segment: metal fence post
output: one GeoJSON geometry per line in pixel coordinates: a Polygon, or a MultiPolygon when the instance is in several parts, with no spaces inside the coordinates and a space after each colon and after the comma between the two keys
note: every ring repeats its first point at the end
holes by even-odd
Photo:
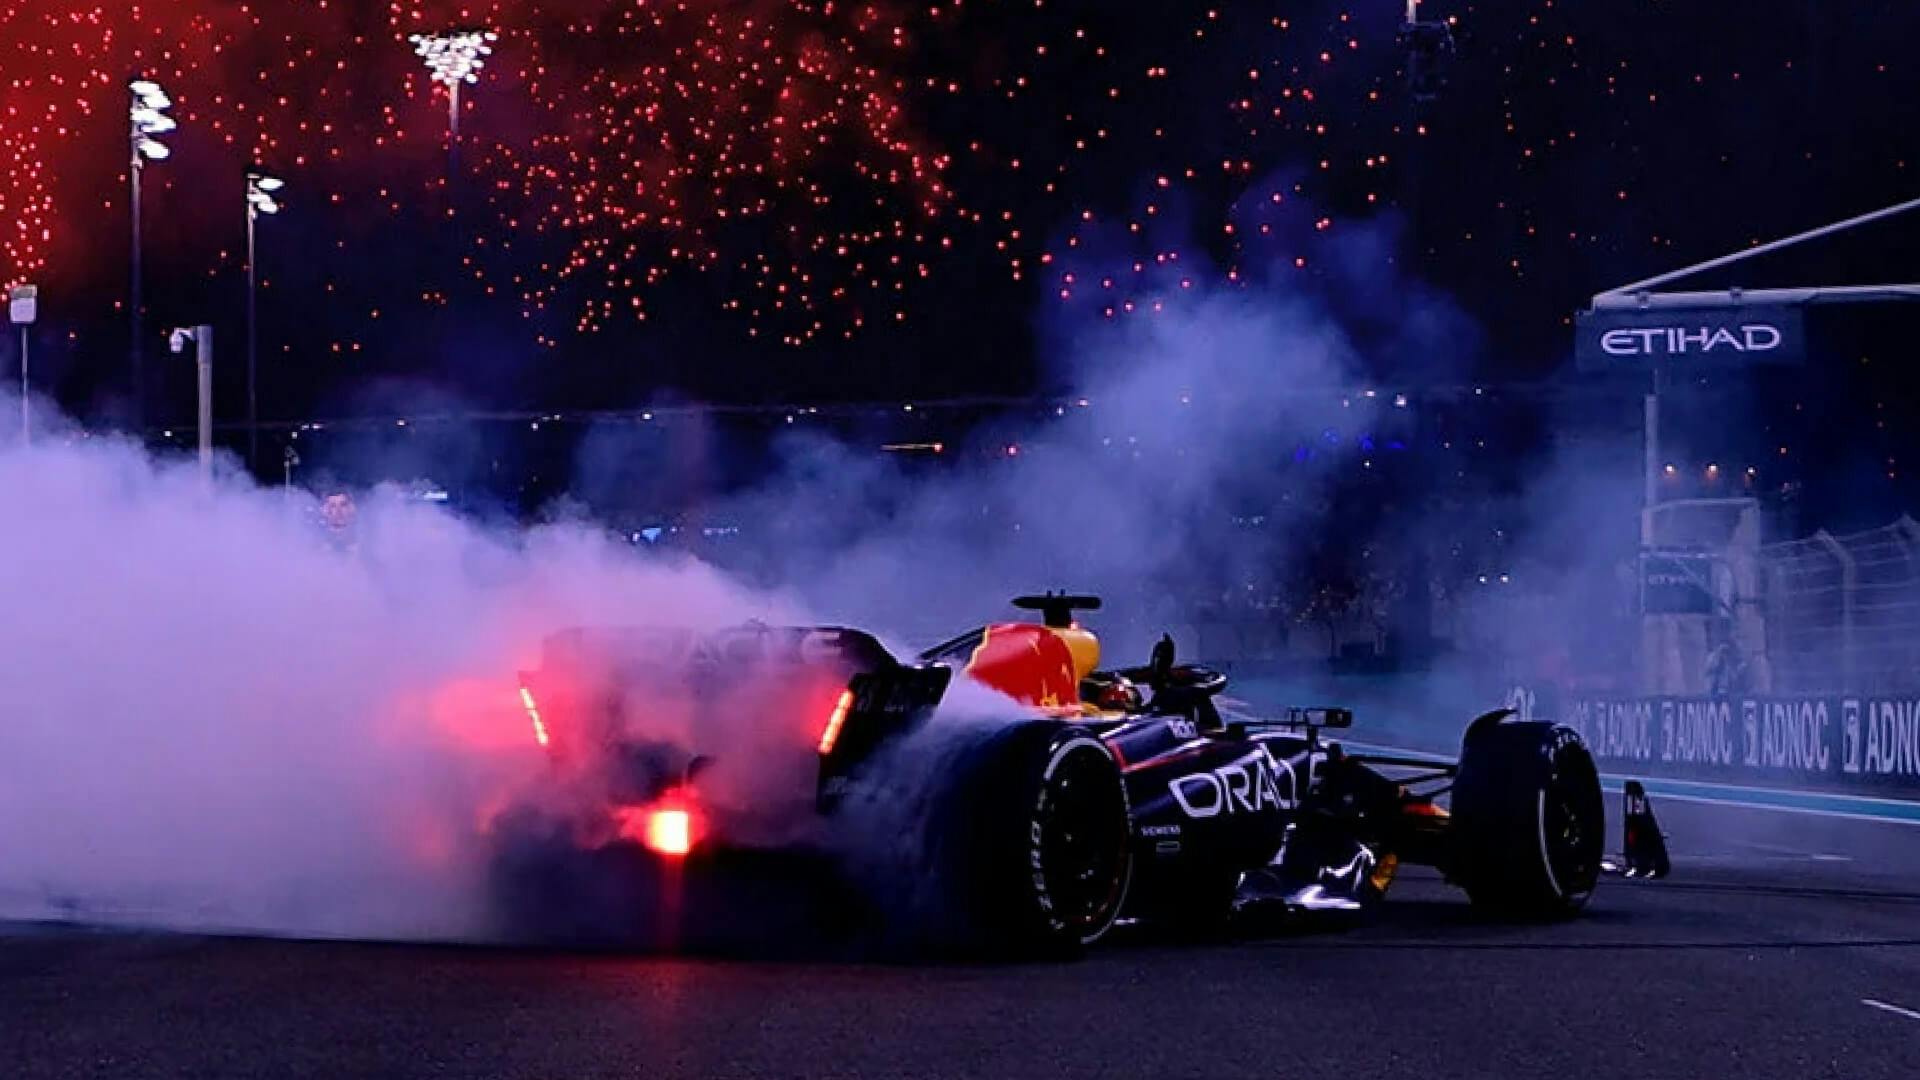
{"type": "MultiPolygon", "coordinates": [[[[1899,545],[1906,564],[1905,596],[1902,603],[1920,603],[1920,525],[1911,516],[1904,514],[1890,526],[1890,531],[1899,545]]],[[[1901,635],[1905,640],[1896,644],[1898,669],[1910,671],[1920,667],[1920,635],[1915,634],[1913,628],[1903,623],[1901,635]]]]}
{"type": "Polygon", "coordinates": [[[1841,568],[1841,683],[1839,689],[1850,692],[1856,689],[1854,685],[1857,571],[1852,555],[1829,533],[1823,529],[1814,534],[1813,539],[1831,554],[1841,568]]]}

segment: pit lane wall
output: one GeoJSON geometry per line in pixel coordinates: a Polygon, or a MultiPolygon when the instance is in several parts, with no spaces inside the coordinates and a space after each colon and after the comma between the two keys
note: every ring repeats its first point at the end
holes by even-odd
{"type": "Polygon", "coordinates": [[[1605,772],[1765,786],[1811,787],[1850,793],[1920,799],[1920,699],[1858,696],[1693,698],[1683,697],[1571,697],[1555,711],[1542,712],[1526,690],[1515,690],[1508,703],[1539,716],[1556,718],[1579,731],[1605,772]]]}

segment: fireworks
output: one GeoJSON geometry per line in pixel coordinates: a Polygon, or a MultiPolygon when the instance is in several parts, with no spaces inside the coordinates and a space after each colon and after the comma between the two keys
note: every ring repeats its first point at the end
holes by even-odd
{"type": "Polygon", "coordinates": [[[481,12],[389,7],[375,29],[324,2],[247,5],[212,15],[180,0],[158,0],[133,10],[75,4],[61,11],[18,0],[0,10],[0,32],[23,43],[24,62],[8,65],[0,139],[3,278],[25,277],[46,270],[72,218],[106,186],[105,162],[85,154],[82,132],[123,70],[150,71],[180,95],[182,121],[211,133],[232,157],[324,170],[329,204],[364,202],[370,189],[392,208],[434,200],[445,179],[424,168],[417,102],[434,93],[452,97],[457,125],[460,84],[495,83],[505,127],[478,131],[471,170],[485,205],[462,206],[474,278],[513,278],[531,315],[571,287],[584,330],[623,310],[645,317],[645,288],[678,267],[726,271],[742,288],[723,302],[747,318],[793,324],[796,341],[818,334],[833,300],[856,325],[887,306],[942,245],[935,223],[951,199],[938,180],[944,158],[911,131],[903,79],[888,66],[903,43],[904,23],[878,8],[794,3],[494,3],[481,12]],[[502,27],[501,31],[444,31],[441,16],[502,27]],[[498,46],[509,65],[483,70],[484,58],[498,46]],[[426,70],[404,66],[407,51],[426,61],[426,70]],[[536,268],[511,264],[524,252],[536,268]]]}
{"type": "Polygon", "coordinates": [[[717,277],[723,306],[740,314],[752,334],[773,326],[796,344],[834,327],[849,331],[874,319],[903,317],[901,295],[948,243],[952,196],[941,180],[945,158],[914,125],[897,56],[908,40],[909,22],[870,3],[545,5],[527,10],[505,44],[520,56],[519,88],[532,107],[528,136],[492,142],[478,167],[482,175],[511,179],[493,199],[496,215],[523,227],[507,231],[500,247],[565,245],[550,274],[532,279],[522,298],[531,310],[545,309],[565,289],[583,297],[574,327],[584,333],[623,313],[647,318],[646,292],[669,274],[690,268],[717,277]]]}
{"type": "MultiPolygon", "coordinates": [[[[438,245],[429,280],[353,290],[381,310],[469,301],[513,306],[545,340],[657,317],[662,286],[678,278],[758,339],[800,344],[908,322],[956,288],[978,293],[983,273],[1096,314],[1151,315],[1207,284],[1260,289],[1291,274],[1318,275],[1349,223],[1405,204],[1427,146],[1446,144],[1417,208],[1426,249],[1501,290],[1608,255],[1642,268],[1688,239],[1711,251],[1729,245],[1682,207],[1650,206],[1637,193],[1647,174],[1677,153],[1714,154],[1732,169],[1766,143],[1710,123],[1713,93],[1804,100],[1806,64],[1775,36],[1750,47],[1695,50],[1684,65],[1634,65],[1613,57],[1629,42],[1671,39],[1680,16],[1656,10],[1584,24],[1550,0],[1487,11],[1433,0],[1423,18],[1466,16],[1459,62],[1476,74],[1456,87],[1407,66],[1403,4],[1200,7],[1054,0],[425,0],[374,7],[323,0],[223,3],[0,0],[0,36],[11,49],[0,82],[0,282],[101,262],[96,218],[117,211],[126,156],[102,150],[130,72],[165,85],[182,128],[162,187],[193,186],[265,161],[310,193],[294,226],[328,237],[327,281],[363,278],[402,241],[438,245]]],[[[1902,66],[1869,59],[1821,75],[1848,102],[1902,101],[1902,66]]],[[[1875,185],[1900,181],[1909,152],[1866,140],[1851,152],[1875,185]]],[[[171,202],[202,233],[234,228],[190,199],[171,202]]],[[[1823,171],[1816,147],[1781,147],[1781,162],[1823,171]]],[[[1885,14],[1872,40],[1901,40],[1885,14]]],[[[1532,287],[1581,295],[1555,277],[1532,287]]]]}
{"type": "MultiPolygon", "coordinates": [[[[7,277],[42,271],[72,219],[110,180],[72,128],[92,119],[121,70],[147,70],[178,93],[181,118],[233,157],[320,171],[321,205],[444,206],[464,227],[463,272],[488,295],[515,294],[530,319],[565,305],[574,330],[591,333],[617,317],[648,318],[648,293],[670,275],[692,271],[711,279],[716,302],[753,333],[795,344],[907,320],[914,300],[955,251],[987,248],[1015,281],[1051,258],[1039,250],[1047,225],[1023,217],[1071,209],[1065,184],[1123,140],[1129,112],[1165,97],[1166,64],[1146,64],[1128,78],[1099,36],[1077,21],[989,5],[972,24],[967,7],[822,1],[497,0],[480,8],[391,4],[373,26],[329,3],[244,4],[212,14],[182,0],[157,0],[133,10],[77,3],[49,12],[16,0],[0,16],[30,61],[10,71],[0,132],[0,159],[16,164],[0,190],[7,277]],[[470,85],[492,115],[472,126],[462,184],[449,185],[428,154],[440,140],[415,136],[426,98],[446,94],[460,116],[459,86],[470,85]],[[1045,108],[1076,137],[1056,140],[1041,126],[970,130],[967,113],[999,126],[1045,108]],[[946,41],[994,44],[992,65],[953,55],[946,41]],[[1067,102],[1067,93],[1086,80],[1109,86],[1090,103],[1067,102]]],[[[1202,41],[1219,16],[1208,11],[1193,32],[1202,41]]],[[[422,289],[428,303],[445,303],[444,288],[422,289]]],[[[1224,171],[1241,178],[1253,167],[1242,159],[1224,171]]]]}

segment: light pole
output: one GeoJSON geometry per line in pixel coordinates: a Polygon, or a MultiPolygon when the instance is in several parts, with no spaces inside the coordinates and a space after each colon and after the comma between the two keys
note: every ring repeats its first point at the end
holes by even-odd
{"type": "Polygon", "coordinates": [[[134,426],[144,439],[146,396],[143,331],[141,228],[141,179],[146,160],[165,160],[171,151],[155,137],[173,131],[178,124],[164,112],[171,106],[171,101],[157,82],[140,76],[129,81],[130,167],[132,240],[131,245],[131,336],[130,347],[133,372],[134,426]]]}
{"type": "MultiPolygon", "coordinates": [[[[455,219],[457,203],[455,188],[459,172],[460,86],[479,82],[478,73],[491,53],[498,34],[486,29],[455,27],[435,33],[411,35],[409,39],[417,56],[427,68],[430,80],[446,87],[449,99],[449,118],[444,196],[444,232],[441,242],[446,245],[446,256],[450,262],[456,260],[460,246],[458,223],[455,219]]],[[[447,312],[439,312],[439,321],[444,327],[447,312]]]]}
{"type": "Polygon", "coordinates": [[[9,318],[20,329],[20,365],[21,435],[23,446],[31,443],[29,360],[29,327],[35,320],[37,313],[37,287],[25,283],[13,286],[9,293],[9,318]]]}
{"type": "Polygon", "coordinates": [[[247,463],[250,473],[255,466],[257,453],[257,287],[256,224],[258,216],[277,214],[280,208],[272,194],[285,186],[283,181],[256,168],[246,173],[247,279],[247,368],[248,428],[247,463]]]}
{"type": "MultiPolygon", "coordinates": [[[[1441,17],[1422,17],[1421,0],[1406,0],[1404,18],[1398,30],[1407,90],[1407,147],[1401,204],[1414,250],[1416,273],[1429,269],[1422,235],[1432,235],[1432,225],[1427,220],[1430,153],[1427,144],[1428,122],[1436,118],[1438,100],[1449,81],[1455,48],[1450,21],[1441,17]]],[[[1408,583],[1395,607],[1402,640],[1401,651],[1422,663],[1432,652],[1434,610],[1430,547],[1425,537],[1413,535],[1401,566],[1408,583]]],[[[1428,413],[1434,407],[1430,397],[1412,403],[1409,442],[1418,449],[1432,434],[1428,413]]],[[[1408,456],[1413,486],[1417,492],[1431,492],[1429,456],[1423,450],[1408,456]]]]}
{"type": "Polygon", "coordinates": [[[176,354],[183,353],[189,340],[194,343],[196,352],[197,424],[198,457],[203,480],[210,483],[212,472],[212,406],[213,327],[205,324],[189,328],[175,328],[169,336],[170,348],[176,354]]]}
{"type": "Polygon", "coordinates": [[[477,29],[452,29],[440,33],[411,35],[409,39],[417,54],[428,68],[431,79],[447,87],[450,101],[449,128],[451,142],[457,144],[459,133],[459,94],[461,83],[478,83],[478,74],[498,37],[495,32],[477,29]]]}

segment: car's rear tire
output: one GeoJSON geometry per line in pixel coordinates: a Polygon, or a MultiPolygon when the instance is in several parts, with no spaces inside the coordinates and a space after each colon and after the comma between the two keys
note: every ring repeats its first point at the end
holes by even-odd
{"type": "Polygon", "coordinates": [[[1024,955],[1072,955],[1106,934],[1121,914],[1133,876],[1130,810],[1120,770],[1102,742],[1071,724],[1032,720],[991,735],[967,757],[944,796],[936,824],[942,867],[969,923],[986,949],[1024,955]]]}
{"type": "Polygon", "coordinates": [[[1597,884],[1605,832],[1604,805],[1594,760],[1574,730],[1547,722],[1510,720],[1503,712],[1484,716],[1467,729],[1452,797],[1453,848],[1449,875],[1467,891],[1475,906],[1507,918],[1554,919],[1572,916],[1586,904],[1597,884]]]}

